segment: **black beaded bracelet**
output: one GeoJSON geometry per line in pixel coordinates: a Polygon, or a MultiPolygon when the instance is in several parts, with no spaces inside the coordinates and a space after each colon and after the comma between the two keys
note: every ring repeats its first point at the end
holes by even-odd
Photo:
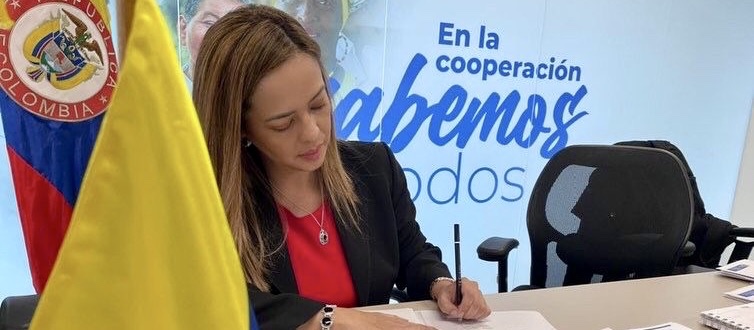
{"type": "Polygon", "coordinates": [[[320,323],[321,325],[321,330],[330,330],[334,322],[334,313],[336,305],[327,304],[323,309],[322,312],[323,312],[323,316],[320,323]]]}

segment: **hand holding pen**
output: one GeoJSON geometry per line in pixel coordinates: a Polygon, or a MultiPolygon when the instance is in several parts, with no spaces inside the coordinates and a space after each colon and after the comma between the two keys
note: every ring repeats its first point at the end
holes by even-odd
{"type": "Polygon", "coordinates": [[[430,295],[437,301],[438,307],[448,318],[463,320],[477,320],[482,319],[489,315],[491,311],[486,302],[478,286],[477,282],[461,277],[460,260],[460,236],[458,224],[454,224],[454,242],[456,265],[456,279],[446,278],[441,278],[432,285],[430,295]]]}

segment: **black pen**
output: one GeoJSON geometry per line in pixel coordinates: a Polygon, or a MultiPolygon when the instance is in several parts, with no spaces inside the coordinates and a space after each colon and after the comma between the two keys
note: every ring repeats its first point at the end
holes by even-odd
{"type": "Polygon", "coordinates": [[[461,273],[460,250],[460,233],[459,224],[454,224],[454,237],[455,259],[455,284],[456,288],[455,297],[455,302],[454,302],[456,306],[460,305],[462,300],[461,285],[461,273]]]}

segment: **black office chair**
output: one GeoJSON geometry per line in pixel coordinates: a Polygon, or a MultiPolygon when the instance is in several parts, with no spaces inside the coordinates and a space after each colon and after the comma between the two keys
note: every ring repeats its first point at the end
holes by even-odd
{"type": "Polygon", "coordinates": [[[14,296],[5,298],[0,305],[0,330],[24,330],[28,329],[39,299],[38,295],[28,295],[26,296],[14,296]]]}
{"type": "Polygon", "coordinates": [[[661,140],[636,140],[619,142],[615,145],[637,146],[662,149],[672,153],[679,159],[686,169],[692,189],[694,204],[694,213],[691,233],[689,237],[690,253],[682,257],[679,261],[676,273],[688,273],[713,270],[721,265],[748,258],[754,247],[754,240],[745,241],[740,238],[754,238],[754,228],[743,228],[733,225],[729,221],[718,218],[711,214],[707,213],[694,174],[680,149],[669,141],[661,140]],[[733,249],[728,259],[721,262],[722,255],[726,248],[733,245],[733,249]]]}
{"type": "Polygon", "coordinates": [[[397,303],[406,302],[410,301],[408,294],[405,288],[399,288],[395,286],[391,289],[390,300],[397,303]]]}
{"type": "MultiPolygon", "coordinates": [[[[564,148],[548,161],[533,187],[527,210],[527,223],[532,253],[530,282],[533,287],[547,287],[658,276],[671,274],[682,253],[690,231],[693,211],[691,189],[685,169],[679,159],[669,152],[655,148],[603,145],[577,145],[564,148]]],[[[515,239],[491,238],[479,245],[477,251],[480,259],[499,263],[498,292],[507,292],[507,255],[518,243],[515,239]]]]}
{"type": "Polygon", "coordinates": [[[702,271],[711,271],[720,266],[750,257],[754,248],[754,228],[735,226],[728,221],[716,217],[708,213],[699,216],[699,220],[694,223],[689,240],[696,248],[692,254],[683,257],[679,260],[677,273],[692,273],[702,271]],[[727,260],[721,260],[723,252],[732,244],[733,248],[727,260]],[[742,238],[748,238],[749,240],[742,240],[742,238]]]}

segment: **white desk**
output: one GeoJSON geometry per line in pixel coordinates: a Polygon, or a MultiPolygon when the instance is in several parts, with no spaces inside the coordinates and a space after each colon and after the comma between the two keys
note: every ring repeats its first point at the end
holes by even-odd
{"type": "MultiPolygon", "coordinates": [[[[750,284],[746,282],[721,276],[714,272],[595,284],[486,295],[486,299],[492,310],[537,310],[558,330],[584,330],[610,328],[618,330],[650,326],[672,321],[682,324],[692,329],[710,329],[698,323],[700,311],[739,304],[743,303],[724,297],[722,293],[750,284]]],[[[371,310],[379,309],[410,308],[417,310],[428,310],[437,308],[434,302],[428,301],[415,302],[375,306],[364,308],[371,310]]]]}

